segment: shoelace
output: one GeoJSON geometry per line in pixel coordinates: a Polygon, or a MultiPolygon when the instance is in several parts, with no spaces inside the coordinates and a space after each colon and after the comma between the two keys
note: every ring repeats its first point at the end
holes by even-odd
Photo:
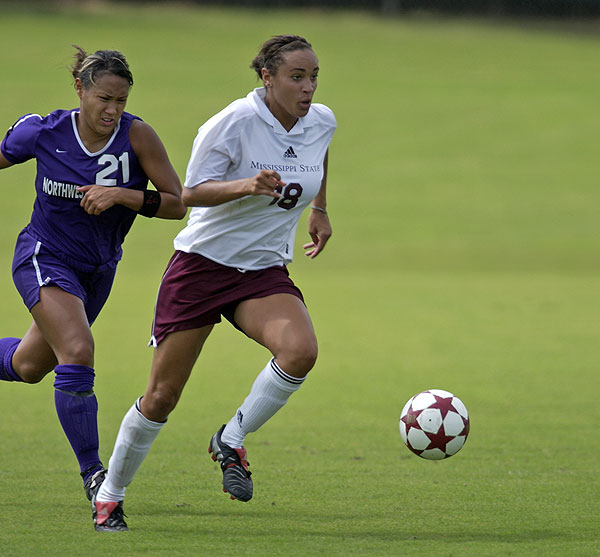
{"type": "Polygon", "coordinates": [[[128,517],[127,516],[124,512],[123,508],[121,505],[117,505],[115,508],[111,513],[111,514],[108,519],[107,522],[113,520],[118,521],[116,520],[121,521],[124,517],[128,517]]]}

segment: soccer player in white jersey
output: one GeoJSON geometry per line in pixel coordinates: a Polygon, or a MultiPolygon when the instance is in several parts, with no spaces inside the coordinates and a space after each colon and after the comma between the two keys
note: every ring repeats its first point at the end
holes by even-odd
{"type": "Polygon", "coordinates": [[[223,470],[223,488],[234,500],[249,501],[254,491],[243,442],[247,434],[256,431],[284,405],[292,393],[299,389],[317,359],[317,339],[300,291],[289,278],[286,266],[292,259],[295,230],[302,211],[310,205],[308,231],[312,241],[303,245],[306,255],[313,259],[323,250],[332,233],[326,209],[326,188],[328,148],[337,124],[331,110],[324,105],[311,103],[317,86],[318,62],[310,44],[302,37],[287,34],[267,40],[251,65],[265,85],[236,101],[207,121],[198,131],[188,166],[182,201],[192,208],[187,227],[174,239],[175,252],[165,271],[158,293],[151,342],[155,349],[150,377],[144,396],[137,400],[124,417],[109,464],[108,474],[92,503],[96,530],[122,529],[122,504],[126,489],[179,398],[199,354],[214,325],[224,316],[237,328],[270,351],[272,356],[256,379],[249,394],[235,413],[210,439],[209,452],[223,470]]]}

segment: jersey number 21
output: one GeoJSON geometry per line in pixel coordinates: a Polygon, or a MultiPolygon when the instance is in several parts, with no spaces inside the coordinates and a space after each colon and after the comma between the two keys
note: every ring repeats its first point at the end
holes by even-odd
{"type": "Polygon", "coordinates": [[[96,185],[105,186],[117,186],[117,178],[108,178],[119,170],[119,163],[121,163],[122,181],[125,185],[129,180],[129,156],[128,152],[124,152],[119,158],[112,154],[103,154],[98,160],[98,164],[105,167],[96,174],[95,183],[96,185]]]}

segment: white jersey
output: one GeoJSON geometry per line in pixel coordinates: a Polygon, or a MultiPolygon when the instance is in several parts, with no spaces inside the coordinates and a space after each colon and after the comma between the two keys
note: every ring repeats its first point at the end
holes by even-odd
{"type": "Polygon", "coordinates": [[[262,169],[276,170],[285,184],[280,200],[265,195],[247,196],[212,207],[194,207],[190,213],[187,226],[176,237],[174,243],[175,249],[200,254],[223,265],[244,270],[256,270],[290,263],[293,256],[293,246],[297,224],[303,210],[319,192],[324,172],[324,158],[336,127],[336,121],[332,111],[324,105],[314,103],[305,117],[300,118],[288,133],[264,104],[265,88],[259,88],[249,93],[245,98],[237,100],[211,118],[200,128],[194,143],[184,186],[190,188],[207,181],[230,181],[254,176],[262,169]]]}

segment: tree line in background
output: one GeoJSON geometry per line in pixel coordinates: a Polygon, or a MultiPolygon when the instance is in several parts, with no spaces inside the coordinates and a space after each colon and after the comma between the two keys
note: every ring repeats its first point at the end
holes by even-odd
{"type": "MultiPolygon", "coordinates": [[[[154,3],[187,3],[210,7],[230,7],[287,9],[292,8],[316,8],[350,10],[356,9],[370,11],[387,15],[407,15],[421,13],[456,15],[471,15],[497,17],[581,18],[590,19],[600,18],[600,0],[154,0],[154,3]]],[[[0,10],[27,6],[29,10],[34,6],[40,9],[52,9],[52,5],[60,5],[94,3],[94,0],[0,0],[0,10]]],[[[148,0],[126,0],[127,3],[145,4],[148,0]]]]}
{"type": "Polygon", "coordinates": [[[305,7],[344,9],[360,9],[381,12],[385,14],[406,14],[423,11],[428,12],[463,15],[516,16],[569,17],[600,17],[600,0],[211,0],[195,0],[195,3],[209,6],[233,6],[282,8],[305,7]]]}

